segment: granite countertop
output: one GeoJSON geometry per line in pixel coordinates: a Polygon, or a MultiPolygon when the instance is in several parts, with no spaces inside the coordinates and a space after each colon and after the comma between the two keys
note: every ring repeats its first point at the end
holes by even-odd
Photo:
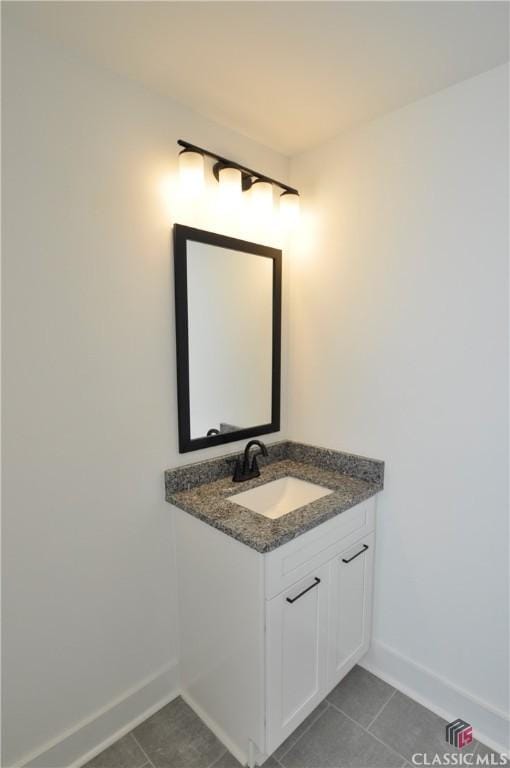
{"type": "Polygon", "coordinates": [[[169,470],[165,473],[166,489],[166,500],[206,523],[261,553],[267,553],[307,531],[378,493],[383,487],[384,463],[379,461],[287,441],[268,446],[269,456],[264,463],[260,460],[261,477],[241,483],[233,483],[231,479],[232,468],[230,463],[236,454],[169,470]],[[230,501],[228,497],[274,480],[290,476],[332,489],[332,493],[273,520],[230,501]]]}

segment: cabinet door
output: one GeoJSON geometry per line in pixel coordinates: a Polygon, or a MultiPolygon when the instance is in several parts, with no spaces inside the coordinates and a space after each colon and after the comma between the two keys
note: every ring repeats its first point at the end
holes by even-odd
{"type": "Polygon", "coordinates": [[[272,753],[308,715],[326,694],[327,678],[327,646],[328,636],[329,564],[325,564],[277,596],[266,602],[267,697],[266,722],[266,749],[268,754],[272,753]]]}
{"type": "Polygon", "coordinates": [[[328,690],[335,686],[347,673],[368,649],[370,641],[371,626],[373,572],[374,533],[363,538],[334,558],[331,565],[330,615],[328,690]]]}

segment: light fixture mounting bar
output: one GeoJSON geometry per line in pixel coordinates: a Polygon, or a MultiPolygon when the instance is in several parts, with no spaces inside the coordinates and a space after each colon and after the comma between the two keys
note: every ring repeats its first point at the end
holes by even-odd
{"type": "Polygon", "coordinates": [[[298,190],[290,186],[247,167],[219,155],[215,153],[186,141],[179,139],[177,142],[179,146],[189,150],[196,151],[214,159],[223,165],[236,168],[244,174],[275,185],[279,187],[286,192],[299,195],[298,190]]]}

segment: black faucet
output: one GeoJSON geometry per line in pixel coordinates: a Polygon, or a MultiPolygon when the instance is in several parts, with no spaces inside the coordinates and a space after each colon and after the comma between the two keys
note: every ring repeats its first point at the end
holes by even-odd
{"type": "Polygon", "coordinates": [[[232,478],[233,482],[243,482],[260,476],[260,472],[257,460],[258,455],[268,456],[268,452],[264,443],[258,440],[250,440],[245,448],[243,459],[238,457],[235,466],[234,474],[232,478]],[[255,445],[258,450],[254,453],[250,465],[250,449],[255,445]]]}

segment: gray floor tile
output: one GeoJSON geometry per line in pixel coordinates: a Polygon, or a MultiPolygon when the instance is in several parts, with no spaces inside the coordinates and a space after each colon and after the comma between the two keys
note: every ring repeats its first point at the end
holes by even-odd
{"type": "Polygon", "coordinates": [[[328,700],[349,716],[365,727],[369,725],[392,695],[395,689],[374,675],[360,667],[356,666],[349,673],[333,690],[328,696],[328,700]]]}
{"type": "MultiPolygon", "coordinates": [[[[273,754],[273,757],[279,760],[289,750],[320,715],[327,709],[328,705],[327,701],[322,701],[316,708],[303,722],[278,748],[273,754]]],[[[263,765],[266,766],[267,762],[263,765]]]]}
{"type": "MultiPolygon", "coordinates": [[[[448,745],[445,740],[445,731],[446,721],[412,699],[397,691],[369,729],[376,736],[410,761],[414,752],[427,753],[431,758],[437,753],[441,754],[446,753],[455,754],[461,751],[448,745]]],[[[463,753],[473,752],[477,742],[473,742],[472,746],[468,749],[464,748],[463,753]]]]}
{"type": "MultiPolygon", "coordinates": [[[[211,768],[242,768],[242,765],[230,752],[226,751],[224,755],[223,755],[215,762],[211,768]]],[[[263,768],[281,768],[278,762],[271,756],[267,760],[263,765],[263,768]]]]}
{"type": "MultiPolygon", "coordinates": [[[[413,753],[422,752],[433,758],[436,753],[459,753],[445,743],[445,721],[424,707],[357,666],[329,696],[330,702],[323,701],[264,764],[264,768],[410,768],[413,753]],[[376,714],[374,723],[366,728],[376,714]]],[[[84,768],[241,768],[240,763],[231,755],[184,701],[179,697],[88,763],[84,768]]],[[[499,755],[485,745],[474,742],[472,746],[462,749],[462,755],[476,752],[496,764],[499,755]]]]}
{"type": "Polygon", "coordinates": [[[134,736],[156,768],[207,768],[224,753],[225,748],[208,728],[179,696],[133,730],[134,736]]]}
{"type": "Polygon", "coordinates": [[[147,758],[133,738],[131,734],[128,734],[102,752],[86,764],[83,768],[142,768],[147,762],[147,758]]]}
{"type": "Polygon", "coordinates": [[[210,768],[241,768],[241,764],[229,751],[224,751],[226,752],[217,759],[210,768]]]}
{"type": "Polygon", "coordinates": [[[291,749],[280,759],[284,768],[400,768],[403,758],[381,743],[358,725],[333,707],[329,707],[316,721],[291,749]]]}

